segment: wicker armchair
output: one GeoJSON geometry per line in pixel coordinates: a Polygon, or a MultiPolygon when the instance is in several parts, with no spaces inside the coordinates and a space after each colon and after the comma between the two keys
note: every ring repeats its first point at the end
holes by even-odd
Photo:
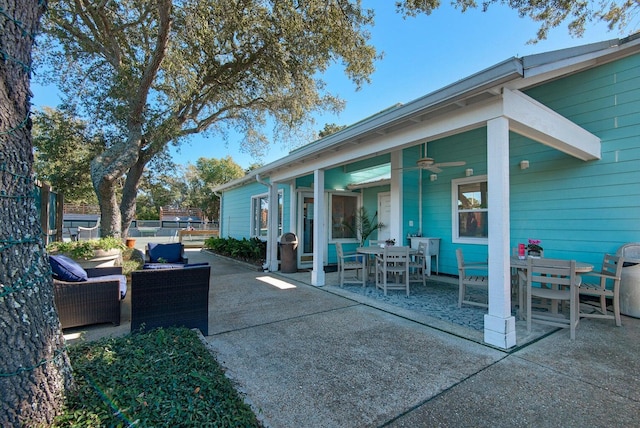
{"type": "Polygon", "coordinates": [[[162,327],[176,327],[199,328],[203,335],[208,335],[208,311],[210,266],[187,267],[180,269],[169,269],[141,270],[132,272],[131,293],[131,332],[162,327]]]}
{"type": "Polygon", "coordinates": [[[85,269],[90,281],[74,282],[69,282],[53,279],[54,291],[54,300],[60,321],[63,329],[93,324],[110,322],[115,325],[120,325],[120,282],[117,278],[100,281],[100,277],[108,275],[122,275],[122,267],[107,267],[103,268],[91,268],[85,269]]]}

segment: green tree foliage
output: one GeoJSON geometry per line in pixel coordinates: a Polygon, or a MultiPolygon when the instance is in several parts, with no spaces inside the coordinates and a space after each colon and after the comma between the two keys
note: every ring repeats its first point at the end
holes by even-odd
{"type": "Polygon", "coordinates": [[[146,164],[170,142],[177,143],[188,136],[209,130],[223,137],[231,129],[245,136],[241,146],[248,152],[259,155],[267,141],[262,131],[269,117],[275,124],[276,136],[310,122],[313,111],[340,110],[343,102],[327,91],[321,75],[331,64],[340,63],[357,88],[368,81],[377,54],[370,44],[367,29],[372,23],[373,13],[348,0],[291,2],[286,1],[184,0],[81,2],[69,0],[50,0],[45,27],[49,38],[41,44],[48,67],[47,72],[68,98],[77,102],[92,122],[123,130],[127,137],[94,158],[91,165],[92,180],[101,206],[103,234],[124,234],[135,212],[136,190],[146,164]],[[122,200],[118,203],[114,182],[126,174],[122,200]]]}
{"type": "Polygon", "coordinates": [[[330,135],[335,133],[347,127],[347,125],[339,125],[332,123],[327,123],[324,127],[318,134],[319,138],[323,138],[330,135]]]}
{"type": "Polygon", "coordinates": [[[189,207],[189,186],[186,178],[187,174],[182,166],[177,165],[167,160],[160,169],[157,164],[155,170],[147,170],[141,179],[136,206],[136,218],[139,220],[159,220],[160,208],[166,206],[185,207],[189,207]]]}
{"type": "MultiPolygon", "coordinates": [[[[541,23],[536,36],[531,42],[547,39],[549,30],[566,23],[570,34],[579,37],[583,35],[586,23],[594,21],[601,21],[606,23],[610,30],[617,29],[621,32],[625,31],[638,16],[640,9],[640,0],[608,1],[595,2],[584,0],[562,0],[556,1],[534,0],[486,0],[480,3],[484,12],[493,4],[505,4],[518,11],[521,17],[527,16],[536,22],[541,23]]],[[[429,15],[440,6],[440,0],[405,0],[396,2],[397,11],[407,16],[416,16],[421,13],[429,15]]],[[[474,0],[453,0],[452,4],[463,12],[470,8],[477,8],[479,3],[474,0]]],[[[631,32],[637,31],[637,28],[630,28],[631,32]]]]}
{"type": "Polygon", "coordinates": [[[92,184],[89,165],[94,156],[105,148],[106,143],[101,135],[90,133],[87,123],[76,118],[70,113],[45,107],[42,111],[37,111],[32,114],[33,124],[33,144],[35,149],[34,170],[36,176],[39,180],[50,183],[59,193],[63,194],[66,203],[81,204],[95,204],[97,201],[92,184]]]}
{"type": "Polygon", "coordinates": [[[212,189],[216,186],[244,176],[246,172],[228,156],[222,159],[206,158],[202,157],[197,160],[195,166],[190,165],[189,183],[190,197],[190,206],[194,207],[198,207],[202,209],[206,217],[212,220],[217,220],[219,216],[219,208],[220,204],[219,197],[214,194],[212,189]]]}

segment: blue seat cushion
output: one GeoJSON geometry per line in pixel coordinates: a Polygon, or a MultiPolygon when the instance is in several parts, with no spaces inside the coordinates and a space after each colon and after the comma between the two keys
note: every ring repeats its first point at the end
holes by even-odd
{"type": "Polygon", "coordinates": [[[151,263],[158,263],[162,258],[162,263],[174,263],[178,262],[182,260],[182,244],[178,243],[161,244],[157,243],[148,243],[148,250],[151,263]]]}
{"type": "Polygon", "coordinates": [[[49,259],[54,278],[62,281],[73,282],[87,281],[88,279],[87,272],[77,263],[72,259],[63,255],[50,255],[49,259]]]}

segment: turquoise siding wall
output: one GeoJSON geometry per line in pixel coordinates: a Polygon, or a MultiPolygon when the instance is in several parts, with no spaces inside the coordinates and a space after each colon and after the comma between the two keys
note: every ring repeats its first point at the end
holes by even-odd
{"type": "Polygon", "coordinates": [[[428,155],[441,162],[465,161],[466,165],[462,166],[442,168],[442,172],[438,173],[436,181],[430,181],[430,171],[425,171],[422,178],[423,190],[423,236],[440,238],[439,272],[457,275],[457,267],[455,255],[455,249],[459,247],[463,249],[466,259],[473,261],[486,260],[487,256],[487,245],[462,245],[452,243],[452,209],[451,180],[465,177],[465,168],[473,168],[475,176],[486,175],[487,146],[486,141],[486,127],[465,133],[428,143],[428,155]]]}
{"type": "MultiPolygon", "coordinates": [[[[223,212],[221,228],[221,237],[232,237],[237,239],[248,238],[251,236],[251,200],[253,196],[263,194],[269,191],[265,185],[255,182],[223,192],[223,212]]],[[[279,185],[278,188],[283,190],[283,224],[286,230],[289,223],[290,213],[289,207],[291,202],[291,197],[288,185],[279,185]]]]}
{"type": "MultiPolygon", "coordinates": [[[[601,138],[602,160],[584,162],[516,134],[511,134],[510,155],[511,227],[511,247],[530,238],[541,239],[547,257],[573,258],[600,266],[604,252],[615,252],[623,243],[640,241],[640,54],[528,90],[528,94],[601,138]],[[520,171],[518,163],[524,159],[530,160],[530,169],[520,171]]],[[[475,260],[487,258],[486,245],[457,245],[451,243],[451,179],[464,177],[464,168],[474,168],[474,175],[486,174],[486,130],[484,128],[428,144],[429,155],[441,161],[466,160],[467,166],[456,168],[449,168],[439,174],[437,182],[429,182],[428,177],[423,178],[424,193],[424,234],[442,237],[440,271],[456,274],[455,247],[463,247],[466,259],[475,260]]]]}

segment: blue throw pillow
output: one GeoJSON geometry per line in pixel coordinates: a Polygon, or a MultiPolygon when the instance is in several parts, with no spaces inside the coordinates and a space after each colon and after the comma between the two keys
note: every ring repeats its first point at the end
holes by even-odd
{"type": "Polygon", "coordinates": [[[163,263],[175,263],[181,261],[182,251],[182,244],[178,243],[163,244],[153,243],[149,243],[148,247],[150,262],[155,263],[159,263],[161,258],[163,263]]]}
{"type": "Polygon", "coordinates": [[[49,259],[53,274],[56,279],[69,282],[74,282],[87,281],[88,277],[86,271],[72,259],[63,255],[50,255],[49,259]]]}

